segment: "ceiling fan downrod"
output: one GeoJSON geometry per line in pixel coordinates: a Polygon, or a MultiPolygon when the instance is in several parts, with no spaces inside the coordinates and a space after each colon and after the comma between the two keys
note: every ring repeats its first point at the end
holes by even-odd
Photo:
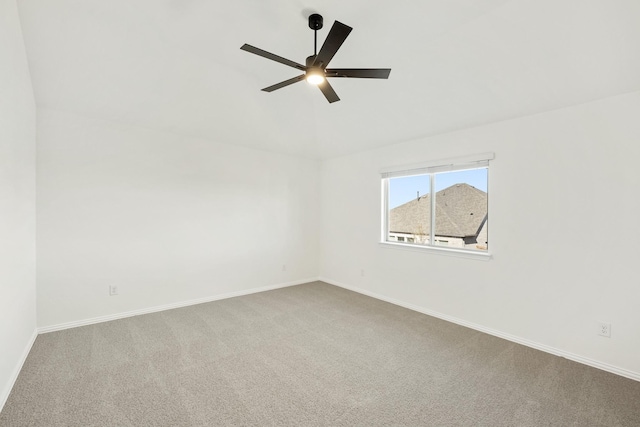
{"type": "Polygon", "coordinates": [[[317,56],[317,31],[323,27],[323,18],[321,15],[317,14],[311,14],[308,19],[309,25],[309,26],[313,31],[314,29],[314,57],[317,56]]]}

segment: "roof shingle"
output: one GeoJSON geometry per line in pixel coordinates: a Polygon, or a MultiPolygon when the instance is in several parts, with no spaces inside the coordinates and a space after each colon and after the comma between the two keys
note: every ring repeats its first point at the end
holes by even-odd
{"type": "MultiPolygon", "coordinates": [[[[465,183],[459,183],[446,188],[436,193],[435,199],[436,203],[436,234],[442,236],[458,237],[463,238],[477,235],[487,215],[487,193],[465,183]]],[[[390,210],[390,218],[389,231],[393,232],[423,235],[430,235],[430,195],[417,198],[390,210]]]]}

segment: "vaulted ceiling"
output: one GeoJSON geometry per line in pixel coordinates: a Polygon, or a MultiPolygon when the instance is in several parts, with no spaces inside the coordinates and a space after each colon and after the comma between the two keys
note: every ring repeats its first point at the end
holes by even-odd
{"type": "Polygon", "coordinates": [[[19,8],[37,106],[222,142],[321,159],[490,122],[551,110],[640,89],[640,0],[424,0],[420,1],[310,0],[18,0],[19,8]],[[335,68],[379,67],[392,69],[390,80],[334,79],[330,81],[342,100],[329,105],[318,89],[302,82],[268,94],[259,89],[300,74],[297,70],[239,50],[245,42],[300,63],[313,53],[313,32],[307,27],[307,15],[320,12],[326,23],[318,35],[320,45],[335,19],[355,28],[330,64],[335,68]]]}

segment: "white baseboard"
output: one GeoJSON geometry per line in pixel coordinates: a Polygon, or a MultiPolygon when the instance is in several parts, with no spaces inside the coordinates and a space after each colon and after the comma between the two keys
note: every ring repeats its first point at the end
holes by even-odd
{"type": "Polygon", "coordinates": [[[378,294],[356,287],[347,285],[321,276],[318,280],[383,301],[434,317],[510,341],[583,364],[634,380],[640,381],[640,373],[621,368],[559,349],[509,334],[480,325],[430,310],[408,303],[378,294]]]}
{"type": "Polygon", "coordinates": [[[36,339],[38,334],[37,329],[34,329],[33,333],[23,351],[21,357],[15,367],[11,377],[4,389],[0,395],[0,412],[1,412],[6,402],[23,366],[27,358],[36,339]]]}
{"type": "Polygon", "coordinates": [[[37,333],[45,333],[110,321],[130,317],[157,312],[188,306],[220,300],[267,291],[287,287],[303,284],[319,280],[317,277],[310,278],[250,289],[239,291],[226,293],[202,298],[184,301],[125,312],[118,313],[86,319],[38,328],[37,333]]]}

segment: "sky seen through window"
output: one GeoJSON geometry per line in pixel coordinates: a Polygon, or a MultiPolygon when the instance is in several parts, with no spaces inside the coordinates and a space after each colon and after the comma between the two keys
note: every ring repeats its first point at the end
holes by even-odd
{"type": "MultiPolygon", "coordinates": [[[[389,209],[392,209],[410,201],[417,197],[417,191],[421,196],[428,195],[430,187],[429,175],[418,175],[396,178],[389,179],[389,209]]],[[[466,183],[482,191],[487,192],[488,172],[488,168],[480,168],[471,170],[455,171],[443,173],[438,173],[436,177],[435,190],[437,192],[452,185],[460,183],[466,183]]]]}

